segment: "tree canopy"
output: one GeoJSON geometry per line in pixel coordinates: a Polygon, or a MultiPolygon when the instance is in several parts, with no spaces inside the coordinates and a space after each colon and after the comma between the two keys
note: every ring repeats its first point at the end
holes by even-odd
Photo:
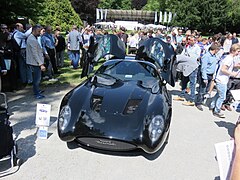
{"type": "Polygon", "coordinates": [[[41,9],[43,8],[42,3],[45,1],[43,0],[7,0],[5,1],[1,1],[0,6],[1,13],[0,20],[1,23],[10,24],[14,23],[21,17],[30,18],[35,21],[39,18],[38,17],[41,13],[41,9]]]}
{"type": "Polygon", "coordinates": [[[0,22],[8,24],[16,22],[18,17],[24,17],[29,18],[36,23],[55,25],[60,25],[64,29],[74,24],[80,25],[82,23],[81,19],[86,21],[92,25],[96,19],[96,8],[111,9],[125,9],[123,10],[138,9],[154,11],[172,12],[174,16],[172,21],[166,25],[171,26],[187,27],[191,29],[197,29],[203,32],[210,33],[219,31],[223,32],[227,30],[233,32],[240,32],[240,0],[202,0],[201,3],[197,0],[119,0],[89,0],[85,1],[79,0],[8,0],[0,3],[1,14],[0,18],[0,22]],[[81,20],[79,17],[80,14],[81,20]]]}
{"type": "Polygon", "coordinates": [[[19,17],[24,18],[31,19],[34,23],[44,25],[61,26],[64,31],[65,29],[74,24],[78,25],[82,25],[82,22],[79,16],[74,10],[69,0],[7,0],[9,1],[4,1],[0,3],[1,11],[0,21],[1,23],[10,24],[15,23],[19,21],[19,17]]]}
{"type": "Polygon", "coordinates": [[[187,27],[191,29],[198,29],[204,33],[223,32],[227,30],[230,31],[234,31],[239,32],[240,20],[240,0],[201,0],[201,4],[198,0],[190,0],[192,1],[186,0],[148,0],[147,4],[146,4],[143,9],[155,11],[166,11],[171,12],[175,15],[172,22],[168,25],[183,27],[187,27]]]}
{"type": "Polygon", "coordinates": [[[93,24],[96,20],[96,9],[99,3],[99,0],[85,0],[87,1],[79,0],[71,0],[71,3],[76,12],[79,14],[81,19],[88,22],[89,24],[93,24]]]}
{"type": "Polygon", "coordinates": [[[71,5],[71,2],[68,0],[45,0],[43,4],[44,8],[42,11],[41,17],[40,15],[39,18],[39,23],[44,25],[61,26],[62,29],[64,30],[68,29],[73,25],[83,25],[81,20],[79,16],[75,11],[71,5]]]}

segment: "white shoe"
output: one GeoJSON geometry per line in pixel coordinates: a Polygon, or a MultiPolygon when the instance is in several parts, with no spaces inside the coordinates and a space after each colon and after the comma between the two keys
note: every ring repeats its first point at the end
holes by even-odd
{"type": "Polygon", "coordinates": [[[206,93],[204,96],[205,99],[211,98],[211,94],[210,93],[206,93]]]}
{"type": "Polygon", "coordinates": [[[45,80],[49,79],[49,76],[45,76],[41,79],[45,80]]]}
{"type": "Polygon", "coordinates": [[[58,79],[56,78],[52,78],[47,81],[54,82],[58,81],[58,79]]]}

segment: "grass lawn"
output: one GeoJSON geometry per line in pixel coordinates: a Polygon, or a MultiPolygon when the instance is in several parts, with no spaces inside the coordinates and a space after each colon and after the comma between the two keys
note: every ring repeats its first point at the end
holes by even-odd
{"type": "MultiPolygon", "coordinates": [[[[58,78],[58,81],[54,82],[51,82],[47,80],[43,80],[41,83],[42,86],[47,86],[51,85],[58,86],[65,85],[76,86],[82,82],[86,79],[87,79],[87,77],[81,78],[82,69],[81,68],[77,69],[74,69],[71,67],[69,57],[68,59],[67,55],[65,56],[64,67],[59,69],[61,73],[60,75],[55,76],[55,78],[58,78]]],[[[94,70],[93,73],[100,67],[103,62],[104,61],[99,61],[99,63],[98,64],[94,66],[94,70]]]]}

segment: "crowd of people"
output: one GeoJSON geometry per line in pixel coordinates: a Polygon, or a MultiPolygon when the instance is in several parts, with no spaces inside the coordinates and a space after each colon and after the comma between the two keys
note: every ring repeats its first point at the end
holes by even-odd
{"type": "MultiPolygon", "coordinates": [[[[29,64],[28,59],[38,58],[36,61],[43,58],[44,73],[40,73],[40,78],[44,77],[45,79],[49,79],[49,81],[57,81],[54,75],[60,74],[59,68],[63,67],[64,55],[66,44],[65,38],[60,34],[60,28],[56,28],[56,29],[53,35],[51,26],[47,26],[44,28],[40,26],[40,34],[35,34],[32,26],[27,24],[24,29],[24,25],[20,23],[16,23],[13,27],[9,28],[6,24],[1,24],[0,39],[1,70],[7,70],[8,73],[2,74],[2,86],[4,91],[12,91],[24,88],[27,84],[34,84],[33,67],[29,64]],[[36,39],[41,50],[39,57],[34,57],[38,54],[36,49],[33,50],[31,55],[29,49],[32,43],[28,44],[28,40],[34,33],[36,39]]],[[[38,94],[35,94],[37,99],[45,97],[38,94]]],[[[34,48],[37,48],[35,45],[34,48]]]]}
{"type": "MultiPolygon", "coordinates": [[[[128,53],[132,54],[136,53],[139,46],[147,39],[155,37],[163,40],[176,52],[178,61],[190,59],[184,66],[177,66],[178,77],[181,81],[181,94],[173,99],[183,101],[183,105],[190,106],[196,106],[199,110],[203,110],[202,106],[204,99],[211,95],[214,85],[218,91],[209,107],[215,116],[223,118],[224,114],[220,112],[226,110],[231,110],[230,104],[233,99],[229,90],[240,88],[240,76],[239,69],[240,63],[239,59],[240,45],[236,33],[216,34],[207,38],[202,37],[200,33],[196,30],[192,31],[188,29],[185,33],[182,29],[173,28],[170,33],[161,29],[156,30],[152,29],[132,32],[128,34],[125,28],[110,31],[95,29],[89,26],[85,28],[78,28],[75,24],[64,38],[61,34],[61,27],[56,27],[53,31],[51,26],[42,27],[38,26],[39,33],[35,34],[43,60],[42,64],[37,63],[44,66],[40,75],[40,79],[47,79],[50,81],[57,81],[56,75],[60,74],[59,69],[64,66],[64,55],[66,48],[73,69],[78,69],[81,65],[80,58],[84,55],[84,51],[88,49],[91,37],[96,39],[102,35],[110,33],[117,35],[125,44],[128,48],[128,53]],[[191,67],[186,71],[186,66],[191,67]],[[189,90],[191,94],[188,96],[189,90]],[[198,88],[195,87],[198,83],[198,88]]],[[[0,48],[1,62],[3,81],[3,86],[8,86],[10,90],[15,90],[27,84],[36,84],[33,75],[34,70],[30,62],[29,57],[34,58],[36,53],[36,47],[30,51],[31,43],[27,43],[30,35],[34,34],[33,29],[30,25],[23,26],[21,23],[16,23],[12,30],[4,24],[1,25],[0,38],[0,48]],[[10,64],[7,64],[8,60],[11,59],[10,64]]],[[[34,92],[37,98],[43,98],[43,95],[34,92]]]]}
{"type": "MultiPolygon", "coordinates": [[[[125,28],[121,28],[117,31],[113,30],[110,32],[105,30],[95,29],[89,26],[85,28],[79,28],[73,24],[71,31],[67,33],[65,38],[61,33],[61,28],[57,27],[53,30],[51,26],[44,27],[37,25],[32,26],[28,25],[23,26],[21,23],[16,23],[12,29],[1,23],[0,40],[0,68],[1,72],[0,79],[0,92],[3,86],[7,91],[12,91],[24,87],[28,84],[32,84],[35,98],[40,99],[45,97],[40,89],[40,85],[41,79],[52,81],[59,81],[56,77],[60,73],[60,68],[64,67],[65,54],[66,48],[73,69],[77,69],[81,68],[81,58],[89,47],[91,36],[96,40],[102,35],[110,33],[117,35],[125,44],[128,48],[128,54],[135,54],[141,45],[141,43],[150,38],[159,38],[166,42],[169,46],[176,54],[178,78],[180,80],[181,92],[179,96],[173,98],[177,101],[183,101],[183,105],[188,106],[195,106],[202,112],[205,99],[212,98],[209,108],[216,117],[223,118],[226,116],[221,112],[227,110],[232,111],[230,104],[234,101],[230,91],[234,89],[240,89],[240,43],[237,37],[236,33],[216,34],[207,38],[203,37],[197,30],[192,31],[188,29],[185,33],[182,29],[173,28],[170,33],[161,29],[154,30],[154,29],[132,32],[128,34],[125,28]],[[212,97],[212,93],[215,86],[216,94],[212,97]],[[3,81],[1,83],[1,76],[3,81]]],[[[234,163],[235,170],[239,168],[239,154],[237,153],[234,163]]],[[[239,136],[239,125],[234,134],[239,136]]],[[[237,138],[237,147],[239,150],[239,138],[237,138]]],[[[240,174],[233,172],[233,176],[240,174]]]]}
{"type": "Polygon", "coordinates": [[[203,111],[202,105],[205,98],[211,97],[211,93],[214,87],[216,88],[217,92],[213,98],[210,104],[209,109],[213,111],[213,115],[224,119],[225,115],[221,112],[227,109],[227,110],[231,111],[232,110],[230,105],[233,99],[230,90],[236,89],[240,89],[240,58],[240,45],[236,36],[236,33],[229,33],[224,36],[219,33],[207,39],[202,37],[198,34],[190,34],[182,38],[181,46],[173,42],[172,42],[176,47],[176,52],[180,55],[177,55],[177,59],[188,59],[192,63],[187,62],[186,66],[191,66],[192,68],[189,72],[184,74],[185,67],[181,67],[177,69],[180,73],[181,85],[182,90],[181,95],[174,98],[174,100],[182,101],[187,100],[182,104],[188,106],[192,106],[196,105],[199,110],[203,111]],[[186,96],[188,83],[189,81],[190,96],[186,96]],[[199,85],[198,90],[196,87],[197,83],[199,85]],[[198,91],[196,95],[196,90],[198,91]]]}

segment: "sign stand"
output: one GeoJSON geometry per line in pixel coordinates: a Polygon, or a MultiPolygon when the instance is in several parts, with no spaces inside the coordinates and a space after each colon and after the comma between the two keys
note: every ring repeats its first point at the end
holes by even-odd
{"type": "Polygon", "coordinates": [[[35,122],[38,127],[38,138],[41,139],[47,139],[48,137],[48,128],[50,124],[51,105],[47,104],[39,104],[38,102],[37,107],[36,114],[36,118],[35,122]]]}

